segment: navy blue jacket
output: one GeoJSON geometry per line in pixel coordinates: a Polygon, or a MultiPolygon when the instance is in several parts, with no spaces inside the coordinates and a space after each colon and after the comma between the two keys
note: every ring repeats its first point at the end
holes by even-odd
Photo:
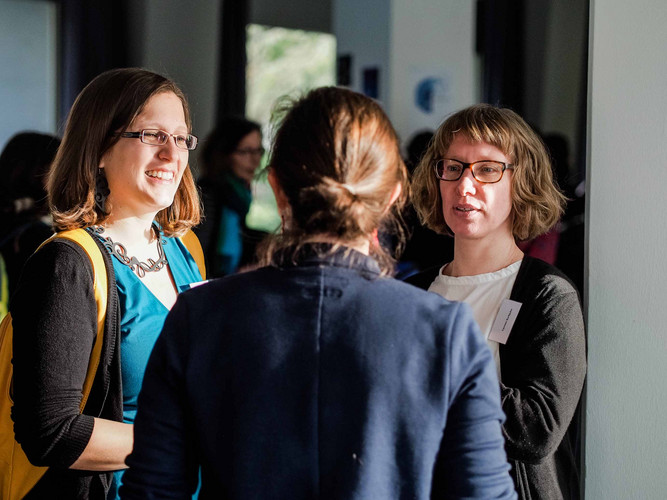
{"type": "Polygon", "coordinates": [[[182,294],[170,314],[147,367],[135,425],[135,445],[121,491],[122,498],[185,498],[196,486],[199,465],[202,479],[200,498],[261,499],[339,499],[516,498],[503,445],[499,388],[493,361],[468,307],[380,275],[376,261],[353,251],[340,249],[323,257],[312,252],[292,263],[227,277],[182,294]]]}

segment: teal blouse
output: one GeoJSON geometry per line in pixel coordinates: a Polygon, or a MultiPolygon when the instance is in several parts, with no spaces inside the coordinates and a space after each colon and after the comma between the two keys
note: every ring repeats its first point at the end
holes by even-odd
{"type": "MultiPolygon", "coordinates": [[[[133,271],[114,256],[112,260],[118,291],[121,316],[120,328],[121,340],[121,368],[123,395],[123,417],[125,423],[133,423],[136,415],[137,407],[137,400],[142,384],[146,366],[154,345],[161,331],[169,309],[156,298],[133,271]]],[[[201,281],[202,277],[192,256],[178,238],[163,238],[165,255],[175,283],[179,293],[190,288],[190,284],[201,281]]],[[[117,489],[120,485],[123,471],[117,471],[107,499],[118,498],[117,489]]],[[[165,268],[161,272],[168,272],[165,268]]]]}
{"type": "MultiPolygon", "coordinates": [[[[121,365],[123,396],[123,414],[125,423],[133,423],[136,413],[138,395],[142,385],[145,368],[154,344],[160,333],[169,310],[153,294],[133,271],[114,257],[113,264],[118,290],[121,314],[121,365]]],[[[164,251],[175,283],[179,292],[189,289],[191,283],[202,281],[201,276],[194,260],[180,240],[176,238],[165,238],[164,251]]]]}

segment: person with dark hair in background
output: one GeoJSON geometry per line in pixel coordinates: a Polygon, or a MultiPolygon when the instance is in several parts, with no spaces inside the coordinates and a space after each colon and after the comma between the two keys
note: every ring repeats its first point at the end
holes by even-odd
{"type": "Polygon", "coordinates": [[[0,253],[4,259],[7,273],[9,295],[13,292],[24,264],[41,243],[53,233],[51,219],[49,214],[46,189],[46,176],[60,143],[60,139],[52,135],[33,132],[22,132],[13,136],[8,142],[0,155],[0,253]]]}
{"type": "Polygon", "coordinates": [[[98,318],[93,267],[83,247],[62,237],[45,243],[27,262],[10,306],[13,320],[13,410],[15,436],[32,464],[49,468],[25,498],[113,499],[133,442],[133,423],[146,362],[164,321],[179,292],[202,280],[199,268],[179,237],[199,222],[199,200],[188,162],[189,152],[197,146],[197,138],[192,135],[188,104],[182,90],[170,79],[138,67],[111,70],[97,76],[80,93],[70,111],[62,142],[50,171],[47,187],[54,227],[59,231],[84,229],[102,253],[109,285],[105,318],[98,318]],[[105,323],[98,368],[89,395],[81,412],[83,386],[98,332],[98,321],[105,323]]]}
{"type": "Polygon", "coordinates": [[[502,406],[508,418],[503,426],[507,453],[512,465],[512,474],[520,499],[579,499],[578,437],[579,418],[576,414],[586,373],[586,345],[583,319],[579,295],[565,275],[548,263],[524,255],[516,243],[548,231],[557,222],[562,212],[565,198],[554,183],[548,153],[540,137],[513,111],[481,103],[456,112],[441,125],[416,171],[413,182],[415,206],[423,221],[434,230],[454,236],[454,258],[443,265],[410,278],[411,282],[451,300],[460,300],[470,304],[495,359],[500,380],[502,406]]]}
{"type": "MultiPolygon", "coordinates": [[[[453,240],[449,237],[438,233],[422,225],[412,203],[408,203],[403,214],[403,219],[406,226],[408,235],[405,247],[399,259],[397,275],[397,279],[404,279],[414,274],[429,268],[441,262],[443,258],[453,257],[453,240]]],[[[409,142],[406,148],[407,155],[406,166],[411,177],[433,138],[433,131],[424,130],[415,134],[409,142]]]]}
{"type": "Polygon", "coordinates": [[[330,87],[313,90],[288,108],[274,139],[268,176],[282,217],[282,232],[266,243],[263,268],[215,280],[182,295],[169,316],[149,362],[139,403],[135,444],[121,493],[126,499],[184,498],[196,487],[197,469],[201,464],[201,498],[370,499],[515,498],[501,433],[502,417],[494,365],[467,305],[448,301],[385,276],[393,269],[393,261],[378,244],[377,229],[400,208],[407,176],[394,129],[379,105],[370,98],[346,89],[330,87]]]}
{"type": "Polygon", "coordinates": [[[234,273],[254,254],[255,245],[264,234],[260,235],[248,229],[245,222],[252,199],[250,186],[263,154],[261,128],[257,123],[238,117],[226,117],[221,120],[216,128],[204,141],[202,157],[203,163],[203,172],[198,182],[201,193],[204,211],[204,220],[195,230],[205,251],[210,277],[218,277],[234,273]]]}
{"type": "Polygon", "coordinates": [[[559,240],[555,265],[571,279],[581,294],[583,290],[584,264],[584,240],[585,194],[584,185],[570,169],[570,150],[567,137],[558,133],[545,134],[544,140],[552,159],[557,180],[560,187],[568,198],[565,210],[558,227],[559,231],[559,240]]]}

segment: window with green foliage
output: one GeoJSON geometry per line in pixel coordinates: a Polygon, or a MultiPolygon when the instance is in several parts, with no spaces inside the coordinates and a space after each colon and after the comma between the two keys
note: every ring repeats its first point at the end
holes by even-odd
{"type": "MultiPolygon", "coordinates": [[[[247,25],[246,116],[262,125],[265,145],[268,151],[270,141],[269,128],[272,109],[278,100],[284,96],[298,96],[313,88],[335,84],[335,62],[336,54],[335,37],[329,34],[257,25],[247,25]]],[[[265,172],[262,167],[253,183],[253,200],[246,221],[249,228],[272,232],[280,226],[280,218],[277,212],[276,203],[267,180],[265,172]]],[[[263,160],[263,168],[268,158],[268,153],[263,160]]]]}

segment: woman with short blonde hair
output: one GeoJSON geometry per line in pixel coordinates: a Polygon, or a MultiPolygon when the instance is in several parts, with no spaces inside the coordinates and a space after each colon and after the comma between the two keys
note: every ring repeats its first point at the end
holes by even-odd
{"type": "Polygon", "coordinates": [[[510,110],[481,103],[456,112],[441,125],[416,171],[413,184],[414,204],[423,222],[435,231],[452,235],[454,239],[454,259],[442,266],[409,278],[412,283],[452,300],[468,302],[494,357],[500,380],[502,403],[507,419],[503,426],[507,452],[513,468],[512,474],[520,499],[579,499],[578,440],[580,436],[578,418],[575,414],[581,393],[586,371],[585,332],[578,293],[563,273],[547,263],[524,255],[516,242],[536,237],[552,228],[562,214],[565,198],[554,183],[548,154],[542,141],[523,119],[510,110]]]}

